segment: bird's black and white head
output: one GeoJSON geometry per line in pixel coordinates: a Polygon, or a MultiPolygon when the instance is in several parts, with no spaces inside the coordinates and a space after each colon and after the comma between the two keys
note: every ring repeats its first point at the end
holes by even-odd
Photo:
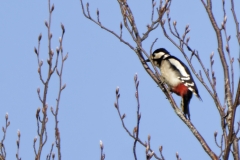
{"type": "MultiPolygon", "coordinates": [[[[167,50],[163,48],[158,48],[160,49],[156,49],[152,54],[150,57],[150,58],[155,66],[159,66],[161,65],[161,61],[167,57],[171,55],[170,54],[167,50]]],[[[151,60],[147,60],[148,62],[151,60]]]]}

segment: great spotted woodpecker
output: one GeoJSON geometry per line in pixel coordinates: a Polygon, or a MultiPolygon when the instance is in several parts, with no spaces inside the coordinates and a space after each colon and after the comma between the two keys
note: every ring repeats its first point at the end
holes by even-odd
{"type": "MultiPolygon", "coordinates": [[[[182,97],[181,103],[181,107],[186,118],[190,119],[190,117],[189,104],[192,97],[192,93],[199,99],[201,100],[197,87],[195,83],[187,66],[177,58],[171,55],[170,54],[167,50],[163,48],[158,48],[160,49],[155,50],[151,56],[149,57],[152,61],[152,63],[160,69],[161,75],[163,77],[164,81],[168,86],[171,92],[173,92],[178,95],[182,97]]],[[[148,62],[151,60],[145,60],[148,62]]]]}

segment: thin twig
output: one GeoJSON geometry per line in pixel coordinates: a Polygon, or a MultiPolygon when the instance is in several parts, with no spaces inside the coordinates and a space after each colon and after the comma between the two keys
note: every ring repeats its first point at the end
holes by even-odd
{"type": "Polygon", "coordinates": [[[36,157],[37,156],[36,145],[37,137],[35,137],[34,140],[33,145],[35,156],[36,157]]]}
{"type": "Polygon", "coordinates": [[[18,131],[17,134],[18,135],[18,139],[16,143],[17,143],[17,151],[16,156],[17,160],[21,160],[21,157],[20,159],[19,155],[20,141],[21,134],[19,129],[18,131]]]}
{"type": "Polygon", "coordinates": [[[38,71],[40,78],[40,79],[44,86],[44,89],[42,97],[40,95],[40,89],[37,90],[39,99],[42,104],[42,109],[43,117],[41,121],[40,114],[39,114],[41,109],[39,108],[38,108],[36,113],[37,125],[37,131],[39,138],[39,142],[38,151],[36,151],[36,143],[37,139],[34,139],[34,145],[33,145],[36,158],[35,156],[35,158],[36,160],[40,160],[41,155],[43,147],[46,143],[48,137],[47,136],[47,132],[46,125],[48,121],[47,114],[48,105],[47,104],[47,96],[48,88],[51,77],[54,72],[56,67],[57,67],[57,64],[53,65],[53,57],[54,53],[51,48],[51,41],[52,37],[51,28],[51,23],[52,13],[54,9],[54,5],[51,5],[50,0],[48,0],[48,7],[49,17],[48,21],[45,21],[45,26],[47,27],[48,37],[47,36],[48,42],[48,58],[47,62],[48,66],[48,71],[46,80],[43,80],[42,75],[41,68],[44,62],[40,61],[40,43],[42,36],[41,34],[39,35],[38,40],[38,50],[35,49],[35,53],[37,54],[38,66],[38,71]]]}
{"type": "Polygon", "coordinates": [[[160,155],[163,160],[165,159],[162,152],[163,150],[163,146],[160,146],[159,149],[160,155]]]}
{"type": "Polygon", "coordinates": [[[138,79],[137,74],[135,74],[134,79],[135,86],[136,90],[135,95],[137,102],[137,125],[134,129],[135,141],[134,140],[133,151],[135,160],[137,160],[136,148],[137,140],[139,136],[139,127],[141,116],[139,109],[140,110],[139,94],[138,89],[139,83],[138,79]]]}
{"type": "MultiPolygon", "coordinates": [[[[116,103],[115,101],[114,105],[118,112],[119,117],[121,121],[122,125],[124,129],[128,134],[128,135],[138,142],[145,147],[146,147],[146,144],[143,142],[138,138],[138,139],[129,131],[125,125],[124,120],[124,119],[126,116],[125,114],[121,115],[119,107],[119,100],[120,96],[119,89],[117,86],[116,93],[116,103]]],[[[156,159],[161,160],[163,159],[159,158],[155,153],[153,155],[156,159]]],[[[152,152],[154,151],[150,148],[148,149],[152,152]]]]}
{"type": "Polygon", "coordinates": [[[104,146],[102,141],[100,139],[100,151],[101,149],[100,156],[100,160],[104,160],[105,158],[105,154],[103,152],[104,146]]]}
{"type": "Polygon", "coordinates": [[[177,160],[181,160],[181,159],[178,152],[176,152],[176,156],[177,160]]]}
{"type": "Polygon", "coordinates": [[[0,144],[0,154],[5,160],[7,155],[5,148],[4,142],[6,137],[7,130],[10,125],[10,121],[8,121],[8,113],[6,113],[5,116],[5,128],[3,125],[2,129],[3,133],[3,137],[0,144]]]}
{"type": "Polygon", "coordinates": [[[117,35],[115,32],[108,29],[101,24],[98,23],[98,22],[91,18],[90,13],[88,7],[87,8],[87,13],[89,14],[86,14],[83,4],[82,0],[80,0],[82,8],[83,13],[85,17],[92,21],[96,24],[98,25],[103,29],[109,32],[115,36],[122,42],[127,45],[130,49],[134,50],[134,47],[127,42],[128,41],[123,40],[121,36],[117,35]]]}
{"type": "Polygon", "coordinates": [[[54,148],[54,143],[52,143],[51,147],[50,152],[47,156],[47,160],[50,160],[52,156],[53,146],[54,148]]]}
{"type": "Polygon", "coordinates": [[[60,60],[61,58],[60,73],[57,68],[58,62],[57,60],[56,62],[56,71],[59,78],[59,89],[58,96],[56,100],[56,105],[55,112],[53,112],[53,108],[51,106],[51,111],[55,119],[55,140],[56,146],[58,150],[58,160],[61,160],[61,142],[60,133],[58,125],[59,120],[58,119],[58,115],[60,100],[62,91],[65,89],[66,85],[65,83],[63,86],[62,82],[62,78],[64,63],[67,59],[68,55],[68,52],[64,57],[63,52],[63,48],[62,44],[65,31],[65,28],[63,24],[61,24],[62,31],[62,35],[60,39],[59,40],[59,44],[60,42],[59,48],[56,49],[57,54],[57,58],[58,60],[59,52],[61,55],[60,60]]]}
{"type": "Polygon", "coordinates": [[[230,50],[229,39],[230,41],[230,36],[227,35],[227,31],[226,27],[227,17],[225,9],[225,0],[223,0],[223,15],[222,30],[224,31],[224,35],[226,39],[226,51],[227,51],[230,64],[230,68],[231,74],[232,84],[231,82],[232,87],[231,92],[232,94],[231,97],[234,93],[234,76],[233,63],[233,59],[231,57],[230,50]]]}
{"type": "Polygon", "coordinates": [[[150,48],[150,54],[152,54],[152,49],[154,45],[158,39],[157,37],[153,42],[150,48]]]}
{"type": "Polygon", "coordinates": [[[237,19],[236,12],[235,14],[234,2],[235,1],[231,0],[231,9],[233,17],[235,22],[236,28],[236,36],[238,40],[239,46],[240,44],[240,34],[239,27],[239,23],[237,19]]]}
{"type": "Polygon", "coordinates": [[[214,135],[215,145],[216,143],[217,147],[221,148],[222,147],[218,144],[217,139],[217,132],[215,132],[214,135]]]}
{"type": "Polygon", "coordinates": [[[228,114],[226,118],[228,126],[229,132],[228,136],[226,140],[226,147],[224,157],[223,159],[226,160],[228,159],[230,150],[232,143],[230,143],[234,135],[233,134],[234,123],[235,115],[235,110],[236,110],[233,106],[233,102],[232,98],[231,87],[229,77],[229,73],[227,64],[223,48],[223,42],[222,37],[221,30],[218,26],[212,11],[212,2],[211,0],[207,0],[207,5],[205,4],[203,0],[202,1],[202,2],[208,14],[209,19],[216,34],[218,46],[218,51],[221,62],[223,68],[224,74],[224,79],[225,97],[228,107],[228,114]]]}

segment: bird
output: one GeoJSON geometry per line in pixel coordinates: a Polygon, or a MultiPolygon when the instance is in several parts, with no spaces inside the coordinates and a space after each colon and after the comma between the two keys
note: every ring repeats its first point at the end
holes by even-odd
{"type": "Polygon", "coordinates": [[[181,97],[181,107],[184,114],[185,118],[190,120],[190,115],[189,104],[193,94],[200,100],[202,101],[197,88],[196,83],[195,83],[190,71],[186,65],[180,60],[176,57],[171,55],[165,48],[159,48],[154,51],[146,61],[147,62],[148,62],[152,61],[153,65],[159,68],[164,81],[168,86],[169,90],[174,93],[181,97]]]}

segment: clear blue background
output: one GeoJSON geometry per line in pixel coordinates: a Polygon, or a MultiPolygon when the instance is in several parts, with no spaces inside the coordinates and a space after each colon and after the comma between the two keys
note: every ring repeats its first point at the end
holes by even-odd
{"type": "MultiPolygon", "coordinates": [[[[135,90],[133,76],[137,73],[140,81],[139,92],[141,106],[140,110],[142,117],[140,125],[140,137],[143,141],[147,141],[147,135],[151,135],[152,149],[158,154],[159,145],[163,145],[163,154],[166,159],[174,159],[177,151],[183,160],[202,159],[210,159],[186,125],[177,117],[165,96],[144,70],[134,52],[116,38],[88,20],[83,15],[79,0],[69,1],[51,1],[55,6],[52,18],[52,46],[54,50],[58,45],[58,38],[61,34],[60,22],[65,25],[66,31],[63,43],[64,53],[69,52],[69,57],[64,66],[63,79],[67,86],[62,95],[59,113],[59,124],[62,146],[62,159],[100,159],[99,139],[103,141],[106,159],[111,160],[133,159],[132,147],[133,139],[129,137],[122,127],[117,111],[114,107],[116,86],[120,87],[120,111],[126,114],[125,123],[131,132],[136,125],[136,109],[135,90]]],[[[39,86],[43,92],[43,87],[39,79],[37,60],[33,49],[37,44],[38,35],[42,32],[41,50],[40,56],[44,63],[43,69],[46,69],[47,49],[47,30],[43,22],[48,19],[48,0],[42,1],[24,0],[26,1],[2,1],[0,7],[0,50],[1,54],[0,63],[0,107],[0,125],[4,125],[5,121],[4,116],[7,111],[11,124],[7,131],[7,136],[4,144],[7,152],[7,159],[15,159],[16,150],[17,130],[21,130],[20,157],[24,159],[34,159],[33,140],[37,135],[37,128],[35,115],[37,108],[41,106],[36,91],[39,86]]],[[[177,19],[177,27],[182,35],[186,25],[190,24],[190,46],[198,51],[206,67],[210,68],[210,53],[214,51],[214,69],[217,79],[217,90],[221,103],[224,103],[223,71],[219,61],[217,50],[216,38],[205,10],[201,2],[186,0],[182,1],[173,1],[170,14],[172,21],[177,19]]],[[[190,105],[192,122],[216,154],[221,153],[214,141],[214,132],[218,131],[218,141],[221,133],[220,117],[212,99],[194,75],[203,103],[194,96],[190,105]]],[[[119,34],[119,25],[122,19],[117,1],[99,1],[89,0],[92,17],[96,17],[96,9],[100,9],[100,18],[103,25],[119,34]]],[[[128,1],[134,15],[141,34],[147,30],[146,25],[150,24],[151,10],[151,2],[143,1],[128,1]]],[[[239,67],[237,63],[239,47],[236,38],[235,27],[230,9],[230,4],[225,4],[228,18],[227,29],[231,36],[230,45],[231,54],[234,58],[235,84],[235,92],[239,76],[239,67]]],[[[143,44],[147,52],[155,38],[159,38],[153,49],[164,47],[172,54],[178,57],[186,63],[182,55],[163,35],[162,30],[158,27],[143,44]]],[[[54,141],[54,122],[53,117],[48,109],[49,121],[47,125],[48,141],[44,147],[41,159],[45,159],[50,150],[51,145],[54,141]]],[[[51,79],[47,101],[48,105],[54,107],[57,94],[58,80],[56,75],[51,79]]],[[[213,10],[218,26],[223,21],[223,17],[221,1],[213,2],[213,10]]],[[[138,159],[145,159],[145,148],[137,144],[138,159]]],[[[126,30],[122,30],[124,39],[134,45],[126,30]]],[[[237,15],[240,21],[240,2],[236,0],[235,5],[237,15]]],[[[201,68],[194,57],[193,63],[197,71],[201,68]]],[[[240,109],[237,109],[236,121],[240,121],[240,109]]],[[[180,98],[174,95],[176,102],[180,105],[180,98]]],[[[4,134],[0,132],[0,138],[4,134]]],[[[57,153],[56,147],[53,152],[57,153]]]]}

